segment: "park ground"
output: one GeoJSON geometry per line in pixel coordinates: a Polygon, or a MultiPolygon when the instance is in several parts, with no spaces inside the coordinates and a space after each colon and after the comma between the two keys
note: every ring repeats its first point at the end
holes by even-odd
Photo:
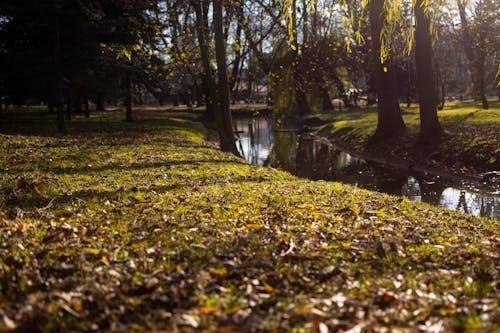
{"type": "Polygon", "coordinates": [[[417,144],[419,133],[419,121],[418,104],[413,104],[409,107],[402,105],[403,119],[407,127],[406,132],[401,136],[373,144],[369,143],[370,136],[375,132],[377,121],[377,115],[376,108],[362,108],[312,115],[306,118],[305,123],[312,124],[312,128],[321,135],[331,139],[341,146],[392,160],[414,165],[419,165],[460,175],[481,177],[485,172],[500,170],[500,101],[491,99],[489,110],[482,109],[479,102],[472,101],[447,103],[442,111],[438,111],[438,116],[444,132],[440,141],[431,147],[422,147],[417,144]]]}
{"type": "Polygon", "coordinates": [[[120,112],[96,112],[89,120],[78,116],[69,125],[66,137],[55,134],[55,121],[38,112],[7,112],[2,120],[0,138],[0,331],[38,332],[97,331],[203,332],[496,332],[500,327],[500,221],[472,216],[332,182],[303,180],[278,170],[248,165],[242,159],[218,150],[205,141],[208,130],[197,121],[197,113],[151,110],[139,112],[136,123],[124,123],[120,112]]]}

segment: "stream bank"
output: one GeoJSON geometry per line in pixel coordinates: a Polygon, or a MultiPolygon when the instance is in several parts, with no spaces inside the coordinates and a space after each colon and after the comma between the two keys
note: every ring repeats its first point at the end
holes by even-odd
{"type": "Polygon", "coordinates": [[[249,163],[279,168],[301,177],[316,180],[338,181],[358,187],[400,196],[476,215],[500,218],[500,187],[493,184],[486,184],[480,177],[455,174],[421,165],[412,164],[408,161],[396,161],[372,154],[353,150],[338,145],[330,140],[312,133],[301,133],[295,128],[283,127],[282,123],[273,118],[265,117],[235,118],[235,125],[240,137],[239,150],[249,163]]]}

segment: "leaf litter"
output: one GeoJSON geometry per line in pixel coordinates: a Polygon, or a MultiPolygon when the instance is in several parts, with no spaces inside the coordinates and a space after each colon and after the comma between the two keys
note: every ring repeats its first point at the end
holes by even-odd
{"type": "MultiPolygon", "coordinates": [[[[203,141],[206,132],[200,124],[172,122],[165,113],[154,112],[123,130],[121,125],[98,126],[98,120],[81,121],[67,137],[1,135],[0,165],[3,171],[0,177],[0,330],[26,332],[85,331],[276,332],[402,332],[493,331],[500,326],[499,221],[474,217],[447,210],[329,182],[303,180],[277,170],[247,165],[243,160],[206,146],[203,141]]],[[[105,114],[97,114],[101,122],[110,121],[105,114]]]]}

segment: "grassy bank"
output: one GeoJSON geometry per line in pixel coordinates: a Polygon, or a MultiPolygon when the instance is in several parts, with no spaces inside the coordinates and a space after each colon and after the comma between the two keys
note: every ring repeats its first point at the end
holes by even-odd
{"type": "Polygon", "coordinates": [[[122,114],[98,113],[89,120],[78,118],[70,124],[67,137],[58,137],[44,115],[7,113],[0,132],[0,331],[38,332],[96,331],[321,332],[452,331],[491,332],[500,327],[499,251],[500,221],[473,217],[335,183],[302,180],[277,170],[247,165],[243,160],[211,148],[204,143],[205,129],[184,114],[150,110],[132,125],[121,122],[122,114]]]}
{"type": "Polygon", "coordinates": [[[320,134],[335,139],[339,143],[349,146],[361,151],[371,152],[388,158],[404,160],[458,173],[477,175],[487,171],[500,170],[500,101],[490,101],[490,110],[483,110],[476,101],[446,103],[444,110],[438,112],[439,119],[445,132],[439,145],[431,151],[421,151],[415,145],[418,137],[419,125],[418,107],[414,104],[409,108],[404,108],[403,119],[408,128],[405,134],[399,138],[367,147],[367,141],[375,131],[377,123],[377,117],[376,108],[360,109],[353,111],[335,111],[331,113],[311,116],[307,120],[316,125],[323,124],[317,128],[320,134]]]}

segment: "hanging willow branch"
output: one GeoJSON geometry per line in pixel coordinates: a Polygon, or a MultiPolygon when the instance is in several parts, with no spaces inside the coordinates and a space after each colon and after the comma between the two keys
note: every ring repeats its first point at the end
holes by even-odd
{"type": "MultiPolygon", "coordinates": [[[[416,0],[384,0],[384,24],[380,35],[381,47],[380,58],[381,62],[385,62],[393,51],[394,35],[399,32],[405,42],[404,54],[409,55],[412,50],[414,42],[415,16],[414,11],[416,0]],[[404,9],[410,5],[412,16],[406,18],[404,9]]],[[[340,1],[336,4],[340,10],[344,9],[348,15],[341,18],[341,23],[347,34],[346,45],[347,52],[351,52],[351,46],[353,41],[359,44],[363,44],[365,40],[362,34],[363,23],[366,16],[366,10],[369,4],[370,0],[361,0],[361,13],[356,21],[353,15],[348,9],[350,0],[338,0],[340,1]]],[[[442,8],[446,6],[446,0],[424,0],[422,4],[424,7],[424,14],[430,17],[431,24],[430,28],[434,43],[438,37],[438,30],[436,25],[439,21],[442,8]]],[[[295,0],[275,0],[275,3],[280,3],[283,7],[282,11],[287,24],[288,37],[290,46],[293,50],[297,50],[297,43],[294,32],[294,16],[293,18],[295,0]]],[[[332,4],[328,6],[330,15],[333,15],[333,0],[332,4]]],[[[310,0],[309,6],[313,6],[314,3],[320,0],[310,0]]]]}

